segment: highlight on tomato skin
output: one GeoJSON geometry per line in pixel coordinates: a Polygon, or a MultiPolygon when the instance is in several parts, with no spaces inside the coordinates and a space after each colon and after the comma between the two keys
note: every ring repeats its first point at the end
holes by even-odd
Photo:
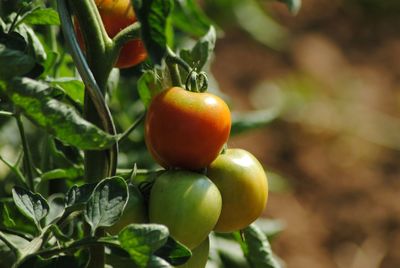
{"type": "Polygon", "coordinates": [[[260,217],[266,206],[268,197],[268,182],[266,174],[260,162],[250,153],[242,149],[227,149],[224,153],[217,157],[207,169],[207,175],[219,189],[222,197],[222,208],[220,217],[214,229],[216,232],[230,232],[237,231],[246,227],[260,217]]]}
{"type": "MultiPolygon", "coordinates": [[[[130,0],[96,0],[95,2],[102,20],[104,26],[109,37],[112,38],[116,36],[119,32],[128,26],[136,22],[137,20],[130,0]]],[[[136,65],[147,59],[147,53],[144,44],[140,39],[135,39],[127,42],[121,49],[117,60],[114,67],[119,68],[128,68],[136,65]]],[[[77,20],[75,18],[75,29],[77,36],[78,42],[82,50],[85,50],[83,37],[77,20]]]]}
{"type": "Polygon", "coordinates": [[[199,93],[191,92],[179,87],[172,87],[155,96],[149,106],[145,122],[145,139],[148,150],[156,161],[162,166],[166,168],[173,167],[177,167],[190,170],[197,170],[207,167],[219,154],[223,148],[229,137],[231,125],[231,116],[229,108],[225,102],[217,96],[210,93],[199,93]]]}

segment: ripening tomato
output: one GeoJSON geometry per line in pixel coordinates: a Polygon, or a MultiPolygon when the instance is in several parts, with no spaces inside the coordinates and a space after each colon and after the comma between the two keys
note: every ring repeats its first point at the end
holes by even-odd
{"type": "Polygon", "coordinates": [[[192,255],[190,259],[184,264],[179,266],[176,266],[176,268],[203,268],[206,266],[208,259],[210,244],[209,238],[207,237],[201,244],[192,250],[192,255]]]}
{"type": "Polygon", "coordinates": [[[174,87],[165,90],[153,98],[147,113],[145,125],[145,138],[147,147],[150,152],[158,163],[164,167],[178,167],[191,170],[195,170],[206,167],[218,156],[229,136],[231,124],[231,118],[229,109],[225,102],[220,98],[210,93],[199,93],[191,92],[179,87],[174,87]]]}
{"type": "Polygon", "coordinates": [[[259,217],[264,210],[267,202],[268,194],[268,184],[265,172],[261,164],[253,155],[246,151],[241,149],[228,149],[222,154],[207,168],[207,176],[213,181],[220,191],[222,198],[222,208],[220,217],[214,230],[218,232],[231,232],[243,229],[259,217]]]}
{"type": "MultiPolygon", "coordinates": [[[[105,28],[108,35],[111,39],[123,29],[132,24],[137,20],[130,0],[94,0],[97,6],[105,28]]],[[[115,67],[120,68],[127,68],[139,64],[147,58],[147,54],[143,42],[138,39],[133,39],[135,40],[128,41],[122,48],[119,54],[115,67]]],[[[82,35],[78,24],[75,22],[75,29],[77,33],[77,38],[82,49],[84,49],[84,44],[82,35]]]]}
{"type": "Polygon", "coordinates": [[[169,229],[171,236],[188,247],[189,249],[193,249],[203,242],[214,227],[219,217],[221,209],[221,196],[216,186],[204,175],[187,171],[180,170],[176,171],[167,171],[157,178],[151,190],[149,201],[149,222],[166,225],[169,229]]]}
{"type": "Polygon", "coordinates": [[[148,223],[148,217],[144,199],[140,191],[136,186],[130,185],[129,188],[129,197],[128,202],[120,219],[113,226],[105,228],[110,234],[115,235],[126,226],[133,223],[148,223]]]}

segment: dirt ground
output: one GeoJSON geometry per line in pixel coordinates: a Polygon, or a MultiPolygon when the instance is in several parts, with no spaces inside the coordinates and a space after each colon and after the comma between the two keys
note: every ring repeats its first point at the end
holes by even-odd
{"type": "Polygon", "coordinates": [[[229,146],[246,148],[262,160],[266,168],[279,173],[286,177],[292,186],[291,190],[271,193],[266,213],[268,217],[283,219],[287,226],[283,233],[273,242],[274,251],[286,262],[288,268],[400,268],[400,129],[400,19],[400,12],[396,15],[393,10],[382,10],[371,15],[368,10],[340,1],[324,1],[310,0],[304,2],[303,8],[297,17],[291,17],[281,5],[273,6],[274,16],[289,29],[291,36],[289,48],[280,52],[269,49],[253,40],[246,33],[235,27],[226,31],[225,38],[217,42],[216,60],[212,68],[222,90],[231,94],[235,109],[246,110],[257,108],[250,98],[256,87],[265,82],[280,87],[280,91],[295,91],[304,77],[314,85],[312,95],[307,101],[293,107],[280,119],[263,129],[235,137],[229,146]]]}

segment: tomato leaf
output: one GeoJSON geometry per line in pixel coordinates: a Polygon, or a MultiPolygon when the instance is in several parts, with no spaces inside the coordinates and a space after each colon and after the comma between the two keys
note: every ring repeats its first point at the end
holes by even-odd
{"type": "Polygon", "coordinates": [[[160,81],[157,77],[157,74],[153,71],[147,71],[142,74],[138,81],[138,91],[140,98],[146,107],[148,107],[153,97],[162,90],[162,86],[160,81]]]}
{"type": "Polygon", "coordinates": [[[23,188],[17,186],[13,188],[12,193],[13,199],[15,204],[21,213],[33,221],[39,230],[41,229],[40,221],[45,218],[49,211],[49,206],[47,202],[41,195],[37,193],[33,193],[23,188]]]}
{"type": "Polygon", "coordinates": [[[231,136],[237,135],[251,130],[259,128],[264,127],[278,119],[280,115],[280,110],[270,109],[272,110],[259,110],[248,112],[232,113],[232,117],[231,136]]]}
{"type": "Polygon", "coordinates": [[[1,202],[0,205],[0,226],[8,227],[12,227],[15,226],[15,223],[13,219],[11,218],[7,208],[5,204],[1,202]]]}
{"type": "Polygon", "coordinates": [[[172,238],[173,237],[168,237],[168,239],[165,245],[156,251],[155,254],[156,255],[166,260],[171,264],[175,266],[180,265],[186,262],[191,256],[192,255],[190,250],[185,246],[172,238]]]}
{"type": "Polygon", "coordinates": [[[20,22],[23,22],[28,24],[37,25],[60,25],[60,20],[58,14],[54,9],[48,8],[43,8],[41,9],[35,9],[26,13],[24,17],[20,22]]]}
{"type": "Polygon", "coordinates": [[[46,61],[47,55],[43,46],[39,39],[35,33],[32,28],[27,25],[23,24],[22,24],[17,27],[17,29],[18,33],[22,35],[24,38],[27,44],[28,53],[33,57],[34,57],[37,63],[42,63],[46,61]]]}
{"type": "Polygon", "coordinates": [[[274,258],[271,247],[267,238],[265,235],[255,224],[251,224],[251,225],[243,230],[243,233],[245,242],[246,250],[244,250],[244,253],[252,268],[280,268],[281,266],[279,262],[274,258]]]}
{"type": "Polygon", "coordinates": [[[192,0],[175,0],[174,8],[172,14],[172,20],[174,25],[183,31],[199,37],[206,34],[210,27],[213,23],[204,13],[198,5],[196,1],[192,0]]]}
{"type": "Polygon", "coordinates": [[[50,224],[57,219],[61,218],[65,210],[65,204],[63,195],[58,193],[58,194],[51,195],[48,199],[49,208],[49,212],[45,219],[45,224],[46,226],[50,224]]]}
{"type": "Polygon", "coordinates": [[[84,93],[85,87],[82,81],[74,78],[66,77],[62,77],[64,78],[59,78],[48,80],[49,84],[53,86],[57,86],[61,87],[64,91],[70,98],[81,106],[83,106],[84,98],[84,93]]]}
{"type": "Polygon", "coordinates": [[[136,14],[138,19],[141,24],[141,32],[143,41],[145,45],[146,49],[154,63],[160,65],[162,60],[166,53],[167,45],[166,34],[167,24],[167,20],[172,8],[172,4],[171,0],[132,0],[136,14]]]}
{"type": "Polygon", "coordinates": [[[91,196],[86,204],[85,214],[85,218],[91,227],[92,234],[94,237],[95,232],[98,227],[104,227],[111,226],[116,223],[122,214],[128,200],[128,187],[124,179],[117,177],[103,179],[95,188],[91,196]]]}
{"type": "Polygon", "coordinates": [[[70,188],[67,193],[65,197],[65,206],[70,209],[72,209],[86,204],[93,192],[93,191],[97,184],[95,183],[89,183],[91,184],[86,184],[79,186],[75,185],[70,188]]]}
{"type": "Polygon", "coordinates": [[[208,31],[206,35],[201,38],[191,50],[182,50],[179,55],[192,67],[199,71],[202,70],[211,57],[215,47],[216,37],[216,33],[215,28],[211,26],[208,31]]]}
{"type": "Polygon", "coordinates": [[[103,131],[99,128],[84,119],[71,107],[51,97],[52,91],[48,84],[27,78],[14,78],[5,91],[14,104],[21,109],[24,114],[33,122],[55,136],[62,141],[68,144],[84,150],[100,150],[111,147],[116,141],[115,137],[103,131]]]}
{"type": "Polygon", "coordinates": [[[37,234],[37,228],[33,221],[27,221],[26,217],[22,214],[17,206],[14,202],[12,198],[7,199],[2,199],[0,202],[0,210],[3,206],[3,212],[1,212],[3,218],[3,222],[0,221],[0,227],[11,228],[15,231],[22,233],[26,236],[35,235],[37,234]],[[11,221],[5,220],[6,213],[7,213],[11,221]]]}
{"type": "MultiPolygon", "coordinates": [[[[163,263],[158,257],[152,256],[155,251],[163,246],[167,242],[169,234],[168,228],[162,225],[154,224],[131,224],[121,230],[118,236],[118,239],[122,248],[128,252],[134,262],[140,267],[152,267],[149,265],[153,263],[153,267],[159,267],[154,265],[156,262],[163,263]]],[[[163,267],[171,267],[169,266],[160,266],[163,267]]]]}
{"type": "Polygon", "coordinates": [[[57,179],[61,179],[74,180],[84,175],[84,171],[82,167],[71,167],[69,168],[61,169],[56,169],[48,171],[40,175],[42,183],[44,181],[45,181],[57,179]]]}
{"type": "Polygon", "coordinates": [[[35,60],[30,56],[18,50],[9,49],[4,45],[0,43],[0,80],[6,80],[10,79],[15,76],[20,76],[26,74],[32,70],[35,65],[35,60]]]}

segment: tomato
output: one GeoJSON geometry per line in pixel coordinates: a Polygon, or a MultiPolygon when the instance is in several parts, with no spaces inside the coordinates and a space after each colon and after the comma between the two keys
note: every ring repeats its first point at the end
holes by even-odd
{"type": "MultiPolygon", "coordinates": [[[[137,20],[130,0],[94,0],[97,6],[105,28],[110,38],[112,38],[116,35],[123,29],[132,24],[137,20]]],[[[127,42],[122,48],[116,63],[115,62],[115,67],[120,68],[127,68],[138,64],[147,58],[147,54],[143,42],[138,39],[134,39],[127,42]]],[[[84,49],[84,44],[82,35],[79,26],[76,22],[75,27],[79,43],[82,49],[84,49]]]]}
{"type": "Polygon", "coordinates": [[[265,208],[268,196],[268,183],[266,175],[262,166],[258,160],[253,155],[246,151],[241,149],[227,149],[225,153],[220,155],[207,169],[207,175],[217,186],[220,191],[222,198],[222,209],[220,217],[214,230],[218,232],[230,232],[239,230],[244,228],[254,221],[261,215],[265,208]]]}
{"type": "Polygon", "coordinates": [[[209,238],[207,237],[201,244],[192,250],[192,255],[190,259],[184,264],[179,266],[175,266],[178,268],[203,268],[205,267],[208,260],[208,259],[210,244],[209,238]]]}
{"type": "Polygon", "coordinates": [[[195,248],[203,241],[204,241],[217,222],[221,211],[221,195],[217,188],[205,175],[187,171],[180,170],[176,171],[167,171],[157,178],[151,190],[149,201],[149,218],[150,222],[166,225],[169,229],[171,236],[191,249],[195,248]]]}
{"type": "Polygon", "coordinates": [[[179,87],[174,87],[163,91],[158,95],[154,97],[149,107],[146,118],[145,127],[145,137],[147,148],[159,164],[165,167],[178,167],[191,170],[196,170],[208,166],[218,155],[223,147],[229,136],[231,124],[231,120],[229,108],[221,98],[209,93],[198,93],[187,91],[179,87]]]}
{"type": "Polygon", "coordinates": [[[126,226],[132,223],[144,223],[148,222],[148,217],[144,199],[139,189],[135,186],[129,186],[129,199],[127,204],[122,215],[116,224],[105,229],[112,235],[118,234],[120,230],[121,230],[126,226]]]}

